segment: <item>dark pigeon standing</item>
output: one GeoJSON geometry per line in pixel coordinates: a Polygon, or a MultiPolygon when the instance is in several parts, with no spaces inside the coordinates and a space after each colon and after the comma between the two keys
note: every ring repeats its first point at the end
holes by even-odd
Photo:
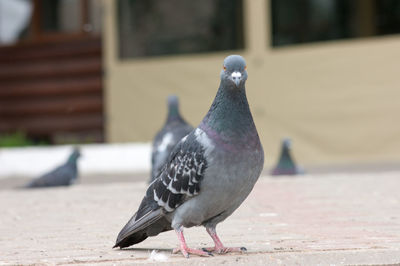
{"type": "Polygon", "coordinates": [[[172,229],[176,231],[180,244],[173,252],[181,252],[186,258],[191,254],[196,254],[202,256],[210,256],[210,252],[223,253],[247,250],[239,247],[225,247],[220,240],[216,232],[216,225],[223,221],[235,211],[247,197],[253,188],[262,170],[264,162],[264,153],[250,110],[246,96],[245,85],[247,78],[246,64],[243,58],[237,55],[230,55],[224,61],[223,68],[220,75],[221,81],[217,94],[211,107],[199,126],[177,144],[168,158],[168,162],[157,177],[149,186],[146,193],[137,211],[120,232],[114,247],[124,248],[141,242],[147,238],[172,229]],[[201,250],[189,248],[184,239],[182,228],[203,225],[215,243],[214,247],[201,250]]]}
{"type": "Polygon", "coordinates": [[[304,170],[297,166],[290,152],[291,148],[291,140],[287,138],[286,138],[282,140],[281,152],[278,163],[277,163],[276,167],[272,170],[271,175],[293,175],[304,174],[304,170]]]}
{"type": "Polygon", "coordinates": [[[72,184],[76,181],[78,176],[77,161],[80,156],[80,152],[78,148],[75,148],[69,157],[66,163],[43,175],[35,179],[29,183],[26,187],[29,188],[49,187],[60,186],[68,186],[72,184]]]}
{"type": "Polygon", "coordinates": [[[168,158],[168,157],[174,147],[181,139],[192,131],[193,127],[188,124],[181,116],[179,110],[179,104],[178,97],[174,95],[168,96],[168,114],[166,122],[161,130],[157,134],[154,139],[152,147],[152,160],[151,158],[152,166],[150,183],[156,178],[157,172],[158,174],[168,158]]]}

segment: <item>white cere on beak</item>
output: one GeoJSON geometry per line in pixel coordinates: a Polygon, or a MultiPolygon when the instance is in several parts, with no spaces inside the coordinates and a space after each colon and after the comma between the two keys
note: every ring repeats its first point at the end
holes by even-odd
{"type": "Polygon", "coordinates": [[[230,75],[234,78],[239,78],[243,75],[239,72],[234,72],[230,75]]]}

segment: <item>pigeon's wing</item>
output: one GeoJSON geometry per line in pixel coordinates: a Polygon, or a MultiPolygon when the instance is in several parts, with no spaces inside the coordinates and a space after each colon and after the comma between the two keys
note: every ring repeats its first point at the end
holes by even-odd
{"type": "Polygon", "coordinates": [[[204,149],[201,144],[197,142],[193,134],[191,134],[176,146],[169,159],[169,163],[166,164],[158,177],[153,183],[148,192],[153,195],[153,199],[157,204],[168,212],[171,212],[189,198],[198,194],[200,190],[200,184],[203,178],[204,172],[207,166],[207,161],[204,155],[204,149]]]}
{"type": "Polygon", "coordinates": [[[122,248],[141,242],[149,236],[157,235],[159,233],[167,230],[171,230],[170,224],[164,218],[165,214],[173,211],[187,200],[192,197],[196,196],[200,191],[200,184],[204,176],[204,172],[207,167],[207,161],[204,155],[204,149],[202,145],[196,141],[194,134],[189,134],[176,145],[168,160],[168,162],[155,180],[150,184],[138,210],[135,214],[120,232],[114,247],[118,246],[122,248]]]}
{"type": "Polygon", "coordinates": [[[38,187],[62,186],[65,186],[70,185],[71,181],[76,175],[76,171],[74,171],[73,167],[67,164],[60,166],[50,172],[45,174],[38,178],[32,181],[27,187],[33,188],[38,187]]]}
{"type": "Polygon", "coordinates": [[[54,180],[58,177],[56,175],[61,167],[57,167],[57,168],[35,179],[29,184],[28,183],[28,187],[34,188],[37,187],[44,187],[55,186],[56,184],[56,180],[54,180]]]}
{"type": "Polygon", "coordinates": [[[172,139],[168,140],[168,138],[164,139],[167,133],[165,128],[163,128],[156,136],[153,141],[152,150],[151,161],[152,165],[151,178],[150,182],[152,182],[155,178],[161,169],[164,163],[165,164],[166,162],[167,157],[168,159],[169,152],[171,152],[171,150],[167,151],[167,146],[168,148],[169,143],[172,139]]]}
{"type": "Polygon", "coordinates": [[[152,154],[152,165],[151,182],[158,176],[163,167],[167,162],[169,156],[181,139],[190,133],[194,128],[182,120],[169,125],[159,132],[156,136],[153,143],[152,154]]]}
{"type": "Polygon", "coordinates": [[[57,185],[62,186],[66,186],[71,185],[74,180],[76,179],[77,175],[77,169],[71,164],[67,164],[62,167],[60,167],[55,175],[55,179],[54,180],[57,185]]]}

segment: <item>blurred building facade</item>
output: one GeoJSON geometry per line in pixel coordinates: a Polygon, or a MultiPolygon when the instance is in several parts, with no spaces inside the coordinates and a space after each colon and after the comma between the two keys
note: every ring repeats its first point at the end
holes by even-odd
{"type": "Polygon", "coordinates": [[[223,58],[231,53],[242,54],[247,59],[249,76],[247,87],[249,101],[265,150],[267,164],[271,164],[278,155],[280,139],[286,136],[291,137],[296,145],[294,152],[299,161],[305,164],[343,164],[359,162],[396,161],[400,156],[400,128],[396,122],[400,107],[397,100],[400,96],[398,77],[400,52],[400,10],[398,1],[363,1],[315,0],[293,1],[270,0],[216,1],[198,1],[189,6],[178,0],[162,1],[137,1],[122,0],[115,2],[104,1],[104,26],[106,109],[106,135],[110,142],[131,141],[149,141],[165,119],[165,100],[168,94],[175,93],[181,97],[182,112],[193,125],[197,125],[208,109],[218,87],[223,58]],[[223,37],[215,44],[213,34],[223,37]],[[196,31],[196,36],[190,36],[191,28],[196,31]],[[164,50],[158,47],[162,42],[164,50]]]}
{"type": "Polygon", "coordinates": [[[78,26],[68,25],[89,32],[92,37],[102,38],[102,63],[100,67],[103,71],[101,90],[102,105],[91,109],[92,114],[101,110],[102,116],[99,121],[106,142],[150,141],[163,123],[166,115],[166,97],[173,92],[180,97],[182,113],[192,125],[197,125],[208,110],[218,87],[223,58],[230,54],[241,54],[247,59],[249,76],[247,84],[247,94],[266,154],[267,164],[272,164],[278,154],[280,141],[284,137],[290,137],[296,144],[295,156],[303,164],[335,164],[397,161],[400,155],[400,127],[395,123],[400,107],[397,101],[400,95],[398,76],[400,49],[400,2],[395,0],[301,0],[297,1],[279,0],[215,0],[195,1],[173,0],[106,0],[101,1],[78,1],[92,4],[89,8],[102,23],[82,23],[78,26]]]}

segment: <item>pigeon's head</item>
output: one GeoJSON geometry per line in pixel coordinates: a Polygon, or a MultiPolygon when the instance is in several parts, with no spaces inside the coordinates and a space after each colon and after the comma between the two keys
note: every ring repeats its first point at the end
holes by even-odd
{"type": "Polygon", "coordinates": [[[291,139],[289,138],[285,138],[282,140],[282,144],[283,148],[288,149],[288,151],[291,147],[291,139]]]}
{"type": "Polygon", "coordinates": [[[227,57],[226,57],[223,64],[223,68],[221,72],[221,81],[225,83],[230,85],[235,88],[240,88],[244,87],[245,82],[247,79],[247,66],[245,61],[243,57],[239,55],[231,55],[227,57]]]}
{"type": "Polygon", "coordinates": [[[169,95],[168,98],[167,103],[168,101],[168,118],[167,120],[171,119],[175,119],[179,117],[180,117],[179,110],[179,101],[177,96],[175,95],[169,95]]]}
{"type": "Polygon", "coordinates": [[[170,107],[174,107],[179,105],[179,101],[177,96],[175,95],[169,95],[168,98],[168,106],[170,107]]]}
{"type": "Polygon", "coordinates": [[[75,147],[69,158],[69,161],[77,161],[77,159],[81,156],[80,149],[77,147],[75,147]]]}

